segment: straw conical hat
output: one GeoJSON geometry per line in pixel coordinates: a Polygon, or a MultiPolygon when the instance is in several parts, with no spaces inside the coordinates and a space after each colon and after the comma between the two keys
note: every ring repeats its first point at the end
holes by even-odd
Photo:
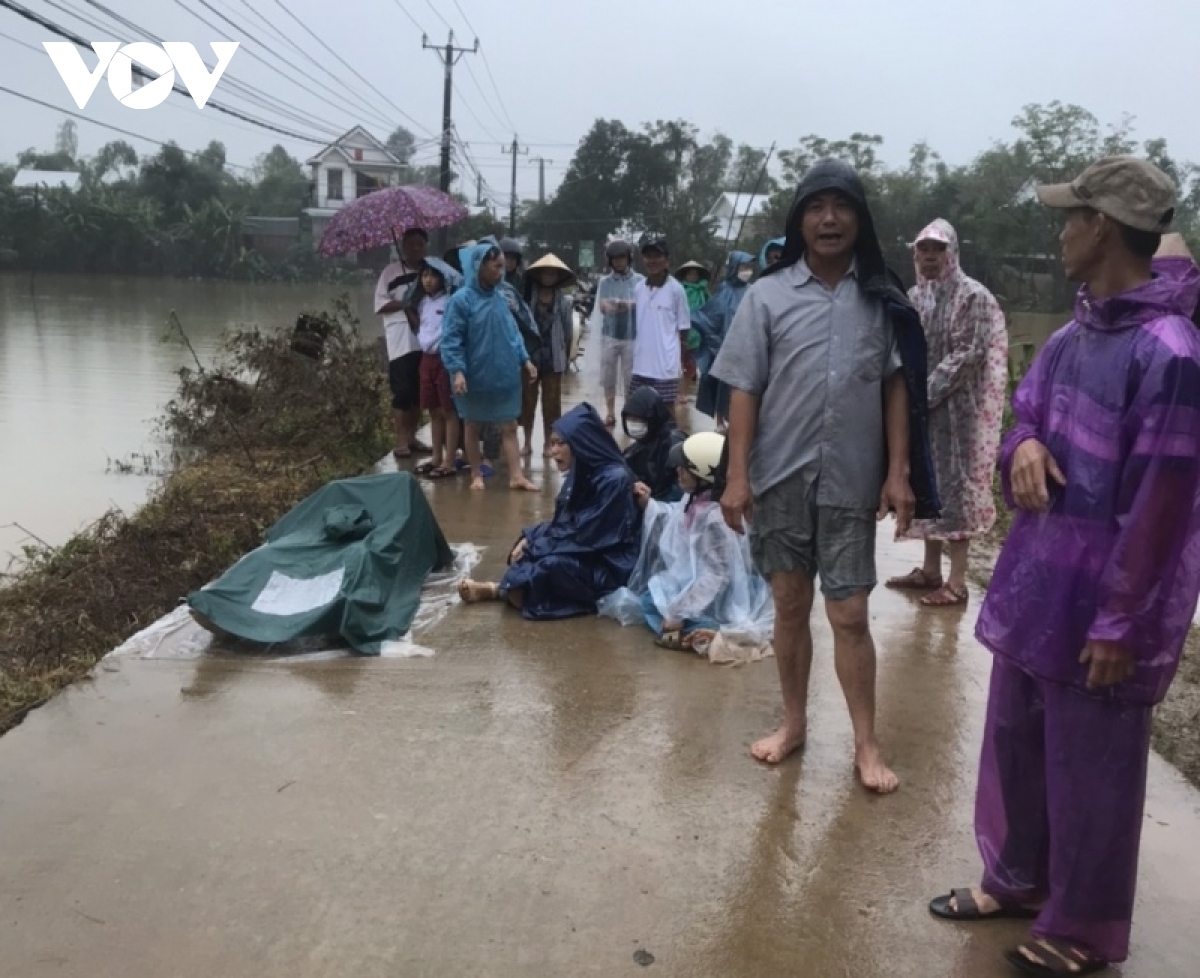
{"type": "Polygon", "coordinates": [[[575,274],[568,266],[552,253],[548,253],[526,268],[526,276],[541,270],[549,269],[561,273],[563,282],[576,280],[575,274]]]}
{"type": "Polygon", "coordinates": [[[676,277],[680,276],[684,273],[690,270],[695,270],[699,272],[703,278],[710,278],[711,274],[708,268],[702,264],[694,260],[681,265],[675,272],[676,277]]]}
{"type": "Polygon", "coordinates": [[[1164,235],[1155,257],[1185,257],[1194,260],[1186,242],[1182,235],[1178,233],[1169,233],[1164,235]]]}

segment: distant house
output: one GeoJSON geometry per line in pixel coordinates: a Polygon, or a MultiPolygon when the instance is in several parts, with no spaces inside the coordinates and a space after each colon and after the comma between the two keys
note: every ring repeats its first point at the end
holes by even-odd
{"type": "Polygon", "coordinates": [[[318,240],[328,221],[345,205],[376,190],[400,184],[405,165],[388,150],[386,146],[361,126],[356,126],[308,160],[313,194],[312,206],[304,211],[312,218],[314,240],[318,240]]]}
{"type": "Polygon", "coordinates": [[[73,171],[55,171],[24,169],[19,169],[15,175],[12,186],[18,188],[64,189],[70,191],[78,190],[81,180],[81,174],[73,171]]]}
{"type": "Polygon", "coordinates": [[[732,192],[726,192],[721,194],[705,216],[705,220],[714,220],[716,224],[715,237],[721,243],[728,244],[737,239],[744,220],[747,226],[742,239],[757,237],[752,230],[756,218],[760,216],[766,208],[770,200],[770,195],[732,192]]]}

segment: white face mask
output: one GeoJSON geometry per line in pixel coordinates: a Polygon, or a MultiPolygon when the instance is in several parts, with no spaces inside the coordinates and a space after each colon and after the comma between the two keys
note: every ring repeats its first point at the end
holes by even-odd
{"type": "Polygon", "coordinates": [[[626,422],[626,428],[629,436],[637,440],[642,439],[648,432],[648,425],[643,421],[630,421],[626,422]]]}
{"type": "Polygon", "coordinates": [[[754,270],[751,268],[738,269],[737,276],[739,280],[745,283],[750,281],[754,276],[754,270]]]}

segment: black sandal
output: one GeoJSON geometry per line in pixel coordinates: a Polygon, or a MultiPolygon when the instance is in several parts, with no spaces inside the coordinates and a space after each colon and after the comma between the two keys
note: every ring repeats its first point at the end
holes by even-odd
{"type": "Polygon", "coordinates": [[[667,650],[676,651],[687,651],[686,643],[681,629],[672,630],[664,632],[655,644],[659,647],[667,650]]]}
{"type": "Polygon", "coordinates": [[[929,912],[939,918],[960,922],[975,922],[998,919],[1035,919],[1040,912],[1034,908],[1000,906],[997,910],[986,913],[980,910],[970,888],[953,889],[948,895],[937,897],[929,903],[929,912]]]}
{"type": "Polygon", "coordinates": [[[1068,942],[1052,938],[1039,938],[1019,945],[1016,949],[1005,952],[1005,957],[1012,966],[1024,973],[1045,978],[1073,978],[1097,973],[1109,967],[1109,962],[1092,956],[1078,947],[1068,942]],[[1033,954],[1041,960],[1052,955],[1061,961],[1061,966],[1055,967],[1043,961],[1035,961],[1022,951],[1033,954]]]}

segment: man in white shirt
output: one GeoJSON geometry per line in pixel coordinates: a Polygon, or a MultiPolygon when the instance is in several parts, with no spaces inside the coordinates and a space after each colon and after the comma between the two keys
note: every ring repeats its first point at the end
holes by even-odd
{"type": "Polygon", "coordinates": [[[669,272],[669,245],[664,237],[648,237],[642,241],[641,250],[646,278],[637,284],[635,290],[637,333],[634,348],[633,375],[629,390],[630,396],[641,387],[651,387],[659,393],[665,404],[676,407],[678,426],[686,431],[686,408],[677,404],[686,338],[692,324],[686,294],[682,286],[669,272]]]}
{"type": "Polygon", "coordinates": [[[398,459],[410,458],[414,453],[428,454],[431,449],[416,438],[420,422],[420,379],[421,347],[402,305],[405,293],[419,275],[426,255],[429,234],[422,228],[409,228],[404,233],[401,243],[401,260],[388,265],[380,275],[375,292],[375,311],[382,316],[389,363],[389,383],[391,388],[395,439],[394,455],[398,459]]]}

